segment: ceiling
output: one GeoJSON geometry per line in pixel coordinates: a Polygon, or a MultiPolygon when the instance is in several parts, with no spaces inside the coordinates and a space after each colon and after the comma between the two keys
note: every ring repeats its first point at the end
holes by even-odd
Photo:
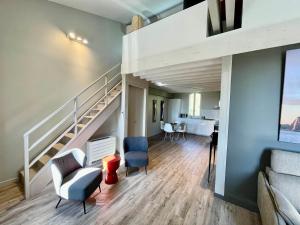
{"type": "Polygon", "coordinates": [[[133,15],[140,15],[145,19],[152,16],[160,13],[177,5],[182,3],[182,0],[48,0],[63,5],[77,9],[90,13],[114,20],[120,22],[124,24],[128,24],[130,22],[133,15]]]}
{"type": "Polygon", "coordinates": [[[221,81],[221,72],[222,62],[220,58],[208,60],[189,63],[175,65],[146,71],[142,72],[136,73],[134,75],[151,82],[155,85],[166,91],[170,93],[186,93],[199,92],[220,91],[221,81]]]}

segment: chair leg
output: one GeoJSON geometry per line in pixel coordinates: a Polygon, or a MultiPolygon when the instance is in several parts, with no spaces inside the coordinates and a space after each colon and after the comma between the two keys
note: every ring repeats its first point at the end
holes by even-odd
{"type": "Polygon", "coordinates": [[[126,167],[126,178],[128,175],[128,167],[126,167]]]}
{"type": "Polygon", "coordinates": [[[210,174],[211,160],[211,156],[212,146],[212,142],[210,145],[209,159],[209,164],[208,177],[208,184],[210,180],[210,174]]]}
{"type": "Polygon", "coordinates": [[[85,201],[83,201],[84,214],[86,214],[86,208],[85,201]]]}
{"type": "Polygon", "coordinates": [[[165,132],[164,141],[166,140],[167,136],[167,132],[165,132]]]}
{"type": "Polygon", "coordinates": [[[98,185],[100,192],[102,192],[101,189],[100,183],[99,186],[98,185]]]}
{"type": "Polygon", "coordinates": [[[59,200],[55,208],[58,208],[59,205],[62,199],[63,198],[59,197],[59,200]]]}
{"type": "Polygon", "coordinates": [[[145,172],[147,176],[147,166],[145,166],[145,172]]]}

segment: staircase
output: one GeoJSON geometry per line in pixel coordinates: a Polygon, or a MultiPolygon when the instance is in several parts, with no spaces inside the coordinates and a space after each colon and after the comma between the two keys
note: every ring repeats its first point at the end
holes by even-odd
{"type": "Polygon", "coordinates": [[[122,65],[118,64],[102,75],[95,81],[77,95],[68,101],[40,122],[34,126],[24,134],[24,170],[20,171],[20,180],[24,183],[25,193],[25,198],[27,199],[41,192],[52,179],[50,168],[50,160],[58,153],[71,148],[78,147],[82,147],[86,142],[95,132],[110,116],[121,104],[122,79],[120,72],[122,65]]]}

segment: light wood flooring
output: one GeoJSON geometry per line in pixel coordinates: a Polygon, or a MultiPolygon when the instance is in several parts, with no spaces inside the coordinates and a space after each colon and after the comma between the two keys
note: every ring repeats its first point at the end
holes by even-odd
{"type": "Polygon", "coordinates": [[[0,215],[8,210],[21,202],[24,198],[23,191],[19,184],[15,181],[7,185],[0,187],[0,215]]]}
{"type": "Polygon", "coordinates": [[[5,212],[0,213],[0,224],[16,224],[20,225],[33,224],[53,224],[57,225],[74,224],[86,225],[91,224],[122,225],[167,225],[171,224],[178,225],[182,224],[189,225],[260,225],[257,214],[223,201],[213,196],[214,176],[213,172],[211,185],[207,183],[208,154],[208,138],[190,135],[187,141],[180,140],[173,143],[159,140],[152,140],[149,151],[150,163],[147,176],[143,170],[133,171],[127,178],[122,169],[119,173],[119,183],[112,186],[107,185],[102,182],[102,194],[97,189],[88,201],[86,215],[84,215],[81,203],[63,200],[59,208],[55,209],[58,198],[55,194],[51,183],[40,195],[28,201],[24,201],[5,212]]]}

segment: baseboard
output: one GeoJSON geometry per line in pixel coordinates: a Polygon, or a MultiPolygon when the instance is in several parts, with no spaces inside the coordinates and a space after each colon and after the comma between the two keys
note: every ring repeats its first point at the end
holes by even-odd
{"type": "Polygon", "coordinates": [[[244,199],[238,198],[235,196],[228,194],[224,196],[220,195],[216,193],[214,193],[214,196],[223,200],[227,202],[229,202],[233,204],[249,210],[253,212],[259,212],[258,207],[256,203],[256,202],[249,201],[248,199],[244,199]]]}
{"type": "Polygon", "coordinates": [[[0,187],[6,186],[10,184],[18,181],[18,179],[16,178],[12,178],[4,181],[0,181],[0,187]]]}

